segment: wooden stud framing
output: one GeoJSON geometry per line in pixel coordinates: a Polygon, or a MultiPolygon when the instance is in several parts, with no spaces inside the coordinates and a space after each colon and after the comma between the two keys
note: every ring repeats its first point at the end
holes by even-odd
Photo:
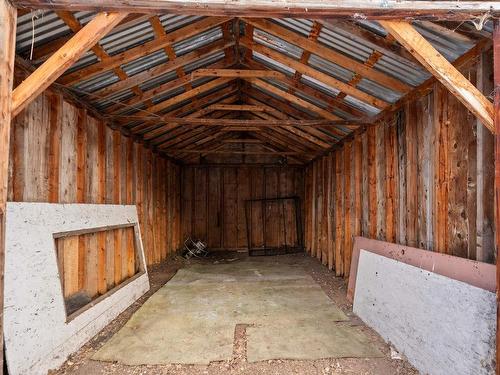
{"type": "Polygon", "coordinates": [[[494,194],[495,216],[495,237],[496,259],[497,285],[497,322],[496,345],[496,375],[500,374],[500,294],[499,290],[500,282],[500,265],[499,261],[500,257],[498,256],[500,248],[500,24],[497,19],[494,24],[493,36],[494,74],[494,109],[495,141],[495,177],[494,194]]]}
{"type": "MultiPolygon", "coordinates": [[[[0,311],[3,311],[4,303],[4,276],[5,242],[5,217],[8,192],[10,141],[12,111],[13,107],[12,94],[14,67],[15,47],[16,25],[16,9],[6,0],[0,0],[0,311]]],[[[3,314],[0,314],[0,375],[3,374],[4,365],[3,334],[3,314]]]]}

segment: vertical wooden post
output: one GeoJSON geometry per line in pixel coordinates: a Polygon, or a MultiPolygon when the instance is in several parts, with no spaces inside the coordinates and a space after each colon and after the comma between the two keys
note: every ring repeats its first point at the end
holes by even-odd
{"type": "Polygon", "coordinates": [[[500,267],[498,252],[500,248],[500,22],[496,19],[494,26],[493,37],[494,69],[494,114],[495,136],[495,183],[494,187],[495,195],[495,241],[496,253],[497,275],[497,334],[496,347],[497,351],[496,356],[496,374],[500,375],[500,300],[499,296],[500,274],[500,267]]]}
{"type": "Polygon", "coordinates": [[[14,65],[17,10],[6,0],[0,0],[0,375],[3,374],[4,361],[3,354],[3,314],[4,266],[5,244],[5,215],[8,187],[9,148],[10,140],[12,96],[14,65]]]}

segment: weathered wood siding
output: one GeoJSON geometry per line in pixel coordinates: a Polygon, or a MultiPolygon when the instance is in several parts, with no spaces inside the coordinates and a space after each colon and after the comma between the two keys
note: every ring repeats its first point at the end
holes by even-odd
{"type": "Polygon", "coordinates": [[[141,270],[136,251],[133,226],[104,231],[57,238],[55,242],[63,292],[65,298],[70,297],[79,292],[84,292],[90,299],[104,294],[141,270]],[[118,236],[123,236],[127,238],[127,246],[119,249],[105,245],[106,236],[114,237],[116,231],[118,236]],[[82,246],[86,251],[80,252],[82,246]]]}
{"type": "MultiPolygon", "coordinates": [[[[160,262],[179,247],[180,235],[180,168],[172,162],[160,157],[91,116],[86,111],[68,102],[59,94],[46,90],[13,120],[12,127],[9,197],[11,201],[69,203],[136,204],[140,221],[143,242],[148,265],[160,262]]],[[[108,280],[121,280],[123,275],[128,274],[125,254],[132,245],[133,239],[129,232],[121,229],[105,235],[97,235],[93,243],[80,242],[80,253],[92,252],[98,270],[102,273],[106,262],[123,265],[109,271],[108,280]]]]}
{"type": "MultiPolygon", "coordinates": [[[[182,169],[182,228],[183,238],[189,236],[206,241],[211,249],[247,249],[247,243],[245,208],[245,200],[252,199],[286,197],[299,196],[302,201],[304,188],[303,169],[298,167],[253,167],[249,166],[229,167],[190,166],[182,169]]],[[[258,237],[263,231],[257,226],[264,221],[258,219],[263,215],[273,215],[273,220],[268,218],[269,228],[265,228],[268,244],[280,243],[283,239],[284,235],[279,228],[275,227],[277,223],[282,222],[284,218],[282,210],[275,210],[269,205],[271,212],[263,213],[259,211],[259,207],[254,207],[251,212],[252,222],[257,224],[252,230],[254,244],[260,242],[258,237]]],[[[297,235],[288,231],[287,236],[292,237],[297,235]]],[[[286,219],[290,216],[289,211],[286,219]]]]}
{"type": "MultiPolygon", "coordinates": [[[[317,160],[307,167],[305,187],[306,249],[313,256],[317,257],[338,275],[349,276],[353,237],[357,235],[417,247],[490,263],[494,263],[493,228],[493,136],[466,109],[463,105],[440,84],[435,84],[431,93],[404,106],[391,121],[374,125],[342,144],[340,148],[317,160]]],[[[466,73],[471,82],[478,82],[487,93],[488,72],[474,69],[466,73]]]]}

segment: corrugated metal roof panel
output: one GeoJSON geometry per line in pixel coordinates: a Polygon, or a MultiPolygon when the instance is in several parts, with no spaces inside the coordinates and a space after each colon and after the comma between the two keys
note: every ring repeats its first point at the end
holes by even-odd
{"type": "Polygon", "coordinates": [[[373,81],[364,78],[355,86],[359,89],[373,96],[383,100],[387,102],[393,103],[397,101],[402,95],[397,92],[392,90],[373,81]]]}
{"type": "Polygon", "coordinates": [[[258,43],[275,50],[288,56],[299,60],[302,55],[303,51],[304,50],[275,36],[259,29],[254,29],[254,42],[258,43]]]}
{"type": "Polygon", "coordinates": [[[215,27],[204,32],[191,37],[174,44],[173,47],[175,52],[177,56],[181,56],[206,45],[218,40],[222,39],[222,29],[219,27],[215,27]]]}
{"type": "Polygon", "coordinates": [[[154,39],[154,33],[149,21],[142,21],[127,28],[114,32],[112,32],[104,37],[100,42],[100,44],[105,50],[111,56],[145,43],[154,39]]]}
{"type": "Polygon", "coordinates": [[[288,66],[274,60],[268,57],[257,52],[253,52],[252,55],[254,59],[260,63],[261,63],[274,70],[276,70],[285,74],[292,75],[295,73],[295,70],[288,66]]]}
{"type": "Polygon", "coordinates": [[[82,57],[67,70],[66,70],[65,74],[68,74],[75,71],[83,68],[87,66],[91,65],[100,61],[96,55],[91,51],[87,51],[82,57]]]}
{"type": "Polygon", "coordinates": [[[117,82],[121,79],[117,76],[112,71],[108,71],[84,81],[82,81],[72,86],[74,90],[87,93],[91,93],[101,89],[109,85],[117,82]]]}
{"type": "Polygon", "coordinates": [[[189,64],[187,64],[183,67],[185,72],[188,73],[193,71],[215,63],[225,58],[225,54],[224,51],[220,51],[212,54],[206,57],[198,59],[195,61],[189,64]]]}
{"type": "Polygon", "coordinates": [[[318,42],[360,62],[366,61],[373,52],[373,48],[364,43],[359,40],[353,39],[351,35],[339,29],[333,30],[326,26],[323,26],[318,38],[318,42]]]}
{"type": "MultiPolygon", "coordinates": [[[[95,105],[98,110],[104,110],[109,107],[113,105],[118,104],[134,97],[136,95],[130,90],[126,90],[128,91],[123,91],[104,99],[93,101],[93,105],[95,105]]],[[[128,108],[134,107],[136,106],[132,106],[122,105],[117,113],[120,113],[128,108]]]]}
{"type": "Polygon", "coordinates": [[[151,54],[141,57],[121,66],[121,67],[129,77],[139,73],[154,67],[162,64],[168,61],[168,57],[162,49],[151,54]]]}
{"type": "MultiPolygon", "coordinates": [[[[301,106],[299,106],[294,103],[291,102],[286,104],[298,110],[307,114],[312,117],[317,117],[317,114],[301,106]]],[[[251,84],[252,87],[257,90],[263,92],[267,95],[282,102],[283,102],[283,98],[273,93],[272,93],[265,89],[258,87],[253,84],[251,84]]],[[[275,81],[274,84],[276,86],[275,81]]]]}
{"type": "Polygon", "coordinates": [[[71,31],[67,25],[59,18],[55,12],[49,11],[37,11],[18,17],[16,35],[16,53],[28,59],[33,42],[33,48],[36,48],[58,38],[71,34],[71,31]]]}
{"type": "MultiPolygon", "coordinates": [[[[315,22],[323,24],[316,41],[322,46],[362,63],[366,62],[374,51],[381,51],[382,55],[374,64],[373,68],[413,86],[417,86],[430,77],[429,73],[406,54],[395,48],[384,40],[387,33],[376,21],[358,20],[355,27],[362,28],[352,35],[352,25],[345,21],[284,18],[268,20],[304,37],[308,37],[315,22]],[[373,38],[363,38],[364,33],[372,33],[373,38]]],[[[22,57],[28,58],[33,44],[34,51],[42,47],[48,52],[60,44],[61,38],[67,38],[73,34],[67,25],[52,11],[38,11],[18,17],[16,52],[22,57]]],[[[450,30],[445,22],[418,21],[413,24],[421,34],[450,61],[460,56],[473,46],[479,38],[492,32],[492,22],[487,20],[481,32],[472,31],[472,22],[454,25],[466,31],[461,34],[450,30]]],[[[130,16],[126,24],[118,26],[101,40],[100,44],[109,55],[115,55],[155,39],[155,34],[147,16],[130,16]]],[[[282,91],[291,92],[299,98],[329,111],[342,118],[349,119],[353,116],[336,108],[333,101],[339,93],[338,89],[303,74],[299,82],[317,93],[306,90],[290,90],[290,84],[275,80],[265,80],[282,91]]],[[[111,70],[75,84],[73,88],[76,94],[84,98],[101,111],[120,102],[129,100],[136,95],[129,87],[103,99],[91,94],[120,80],[115,72],[111,70]]],[[[263,30],[254,29],[254,41],[296,60],[300,60],[304,53],[302,46],[289,43],[263,30]]],[[[176,55],[181,56],[223,38],[222,27],[218,26],[172,45],[176,55]]],[[[349,66],[340,66],[315,54],[310,54],[307,65],[347,84],[355,75],[349,66]]],[[[161,49],[146,56],[124,63],[121,67],[129,77],[168,62],[165,50],[161,49]]],[[[402,94],[363,77],[356,85],[359,90],[393,104],[402,94]]],[[[167,34],[200,20],[205,17],[168,14],[158,16],[167,34]]],[[[220,51],[181,67],[186,74],[220,61],[226,57],[224,51],[220,51]]],[[[253,59],[267,67],[293,77],[295,70],[286,65],[260,54],[252,52],[253,59]]],[[[178,78],[177,71],[171,71],[139,84],[140,90],[147,91],[178,78]]],[[[381,110],[348,95],[341,99],[345,104],[370,116],[378,114],[381,110]]],[[[75,64],[70,68],[69,73],[100,61],[93,52],[89,51],[75,64]]],[[[184,85],[151,97],[152,103],[160,103],[186,91],[184,85]]],[[[139,102],[135,105],[125,107],[117,111],[122,115],[148,113],[145,103],[139,102]]],[[[77,12],[73,15],[84,26],[97,14],[93,12],[77,12]]],[[[286,103],[290,107],[301,111],[305,117],[318,117],[315,113],[294,103],[286,103]]],[[[166,113],[193,103],[194,99],[186,99],[160,112],[166,113]]],[[[217,92],[228,85],[227,83],[197,96],[200,99],[217,92]]],[[[196,87],[215,78],[205,76],[190,83],[196,87]]],[[[235,32],[244,33],[243,22],[239,22],[239,30],[229,28],[232,40],[235,32]]],[[[254,86],[258,90],[284,103],[283,98],[254,86]]],[[[133,119],[127,126],[132,127],[142,122],[133,119]]],[[[327,129],[318,129],[327,136],[333,136],[327,129]]],[[[198,110],[189,105],[185,114],[198,110]]],[[[215,96],[208,105],[224,98],[215,96]]],[[[43,61],[32,61],[35,66],[43,61]]]]}
{"type": "Polygon", "coordinates": [[[343,82],[347,82],[353,78],[354,74],[353,72],[347,69],[311,53],[309,60],[309,65],[317,70],[322,72],[339,80],[343,82]]]}
{"type": "Polygon", "coordinates": [[[272,22],[278,24],[306,37],[309,36],[310,32],[312,28],[313,22],[312,20],[304,19],[284,18],[282,19],[272,19],[272,22]]]}
{"type": "Polygon", "coordinates": [[[165,14],[158,16],[167,33],[170,33],[178,29],[200,20],[207,17],[200,16],[186,15],[165,14]]]}
{"type": "Polygon", "coordinates": [[[404,82],[413,86],[417,86],[427,79],[430,75],[426,70],[422,69],[414,69],[411,65],[402,63],[385,55],[383,55],[376,63],[374,66],[377,69],[387,74],[404,82]]]}
{"type": "Polygon", "coordinates": [[[171,71],[167,73],[154,78],[143,83],[139,86],[141,90],[146,91],[150,90],[160,85],[173,80],[177,78],[177,74],[175,71],[171,71]]]}

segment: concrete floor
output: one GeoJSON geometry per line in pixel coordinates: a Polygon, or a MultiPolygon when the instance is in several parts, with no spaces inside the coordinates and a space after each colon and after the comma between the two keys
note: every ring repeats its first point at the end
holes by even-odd
{"type": "Polygon", "coordinates": [[[175,277],[153,295],[107,343],[93,355],[93,359],[104,361],[116,361],[125,365],[190,364],[207,364],[211,362],[230,360],[233,354],[233,342],[237,325],[244,325],[246,329],[247,358],[249,363],[274,359],[301,359],[382,357],[381,353],[358,327],[349,324],[349,319],[327,296],[320,287],[302,267],[281,263],[278,258],[258,258],[240,259],[228,264],[195,264],[178,271],[175,277]]]}

